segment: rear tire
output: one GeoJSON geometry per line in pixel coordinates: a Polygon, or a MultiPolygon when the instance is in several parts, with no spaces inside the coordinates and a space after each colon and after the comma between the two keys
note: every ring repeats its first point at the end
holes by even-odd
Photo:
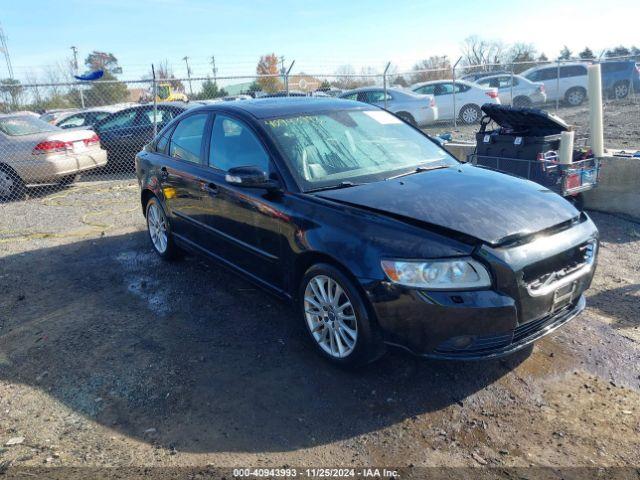
{"type": "Polygon", "coordinates": [[[586,98],[586,90],[581,87],[573,87],[568,90],[565,94],[565,101],[568,105],[573,106],[578,106],[582,104],[586,98]]]}
{"type": "Polygon", "coordinates": [[[26,185],[20,176],[10,167],[6,165],[0,164],[0,201],[8,201],[23,200],[26,196],[26,185]]]}
{"type": "Polygon", "coordinates": [[[152,247],[157,254],[164,260],[172,260],[176,259],[180,256],[180,252],[174,241],[172,236],[170,223],[166,214],[162,206],[157,197],[153,196],[148,201],[145,208],[148,232],[152,247]]]}
{"type": "Polygon", "coordinates": [[[346,367],[356,367],[372,362],[384,354],[385,349],[380,332],[374,319],[370,315],[363,297],[352,281],[338,269],[329,264],[321,263],[313,266],[308,269],[301,281],[297,300],[302,321],[305,325],[309,340],[313,343],[317,352],[332,363],[346,367]]]}
{"type": "Polygon", "coordinates": [[[459,115],[459,120],[463,123],[467,125],[471,125],[477,123],[481,120],[482,115],[482,111],[477,105],[473,104],[468,104],[463,106],[460,110],[459,115]]]}
{"type": "Polygon", "coordinates": [[[401,112],[397,113],[397,117],[398,117],[407,123],[415,127],[417,127],[417,123],[412,115],[407,112],[401,112]]]}
{"type": "Polygon", "coordinates": [[[614,84],[613,89],[613,99],[621,99],[626,98],[629,94],[630,90],[628,81],[621,81],[614,84]]]}

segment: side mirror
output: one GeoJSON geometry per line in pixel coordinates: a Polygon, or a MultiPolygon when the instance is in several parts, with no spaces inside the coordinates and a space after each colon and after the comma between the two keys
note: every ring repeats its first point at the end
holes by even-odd
{"type": "Polygon", "coordinates": [[[247,188],[261,188],[271,191],[278,190],[279,186],[278,182],[269,178],[267,174],[263,170],[256,166],[243,166],[239,167],[235,167],[230,169],[225,176],[225,180],[227,183],[247,188]]]}

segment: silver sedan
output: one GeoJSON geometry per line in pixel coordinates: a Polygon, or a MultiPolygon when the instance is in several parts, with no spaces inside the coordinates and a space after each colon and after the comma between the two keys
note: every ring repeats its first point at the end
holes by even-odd
{"type": "Polygon", "coordinates": [[[438,120],[438,109],[433,95],[421,95],[395,88],[387,88],[386,93],[386,107],[385,104],[385,90],[380,87],[365,87],[348,91],[341,94],[339,98],[359,101],[376,105],[385,108],[407,122],[415,126],[423,126],[431,124],[438,120]]]}
{"type": "Polygon", "coordinates": [[[533,82],[519,75],[501,74],[481,78],[475,82],[483,87],[490,87],[497,88],[501,104],[511,105],[513,100],[513,105],[517,107],[529,107],[535,104],[544,104],[547,99],[544,83],[540,82],[533,82]],[[513,78],[513,88],[510,86],[513,78]]]}

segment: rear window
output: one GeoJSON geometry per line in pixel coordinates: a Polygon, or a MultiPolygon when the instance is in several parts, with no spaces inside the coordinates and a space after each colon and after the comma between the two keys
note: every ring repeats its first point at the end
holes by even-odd
{"type": "Polygon", "coordinates": [[[0,118],[0,131],[9,136],[21,136],[44,132],[57,131],[60,129],[37,118],[26,116],[24,117],[16,117],[0,118]]]}

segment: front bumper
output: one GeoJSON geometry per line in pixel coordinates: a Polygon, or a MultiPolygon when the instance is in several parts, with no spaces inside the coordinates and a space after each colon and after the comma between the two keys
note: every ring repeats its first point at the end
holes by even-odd
{"type": "Polygon", "coordinates": [[[595,257],[597,250],[597,230],[589,218],[580,224],[556,234],[522,245],[506,248],[481,247],[476,255],[489,265],[494,277],[494,284],[491,290],[463,291],[424,291],[399,286],[386,281],[370,281],[363,284],[387,343],[403,347],[418,355],[432,358],[469,360],[492,358],[510,354],[526,346],[559,327],[579,314],[586,307],[584,293],[589,287],[595,271],[595,257]],[[541,271],[569,261],[570,257],[567,252],[583,252],[585,244],[594,246],[591,262],[571,271],[561,270],[564,276],[555,281],[542,284],[538,281],[541,271]]]}

